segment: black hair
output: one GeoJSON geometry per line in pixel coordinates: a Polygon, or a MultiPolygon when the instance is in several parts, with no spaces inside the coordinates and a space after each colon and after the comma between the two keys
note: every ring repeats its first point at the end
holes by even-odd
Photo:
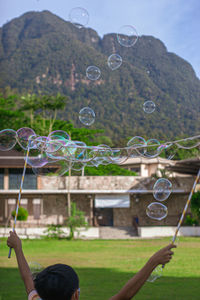
{"type": "Polygon", "coordinates": [[[71,298],[73,294],[79,287],[79,280],[78,276],[74,270],[70,266],[63,264],[56,264],[51,266],[50,266],[45,269],[37,275],[34,281],[37,292],[42,299],[43,300],[71,300],[71,298]]]}

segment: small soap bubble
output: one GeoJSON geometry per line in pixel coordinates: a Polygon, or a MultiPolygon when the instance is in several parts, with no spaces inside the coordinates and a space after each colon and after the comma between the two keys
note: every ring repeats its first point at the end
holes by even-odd
{"type": "Polygon", "coordinates": [[[160,265],[158,265],[151,274],[147,280],[147,281],[153,283],[151,282],[157,281],[155,280],[159,278],[162,277],[163,269],[164,268],[160,265]]]}
{"type": "Polygon", "coordinates": [[[143,108],[144,112],[149,114],[154,112],[156,107],[155,103],[152,101],[147,101],[143,104],[143,108]]]}
{"type": "Polygon", "coordinates": [[[85,125],[89,126],[93,124],[95,120],[95,115],[94,111],[90,108],[89,107],[85,107],[81,109],[79,113],[79,119],[81,122],[82,123],[85,125]]]}
{"type": "Polygon", "coordinates": [[[38,273],[39,273],[44,269],[39,263],[35,262],[29,262],[28,264],[31,272],[32,274],[33,279],[35,279],[38,273]]]}
{"type": "Polygon", "coordinates": [[[133,26],[129,25],[125,25],[121,27],[120,28],[117,34],[117,39],[120,44],[121,45],[125,47],[130,47],[134,46],[138,39],[138,34],[136,30],[133,26]]]}
{"type": "Polygon", "coordinates": [[[94,66],[89,66],[86,70],[86,75],[88,79],[93,80],[97,80],[99,79],[101,75],[101,71],[98,67],[94,66]]]}
{"type": "Polygon", "coordinates": [[[172,184],[168,179],[164,178],[159,178],[154,185],[153,190],[153,195],[156,200],[161,202],[166,200],[170,195],[172,191],[172,184]]]}
{"type": "Polygon", "coordinates": [[[80,29],[87,25],[89,21],[89,14],[85,8],[80,7],[76,7],[72,9],[69,14],[69,19],[71,23],[75,26],[80,29]]]}
{"type": "Polygon", "coordinates": [[[163,219],[167,216],[168,212],[168,210],[166,206],[158,202],[154,202],[150,204],[149,204],[146,210],[146,213],[148,217],[155,220],[159,220],[159,221],[163,219]]]}
{"type": "Polygon", "coordinates": [[[122,63],[122,59],[120,55],[116,54],[113,54],[108,57],[108,62],[107,60],[108,65],[111,70],[115,70],[119,68],[120,67],[122,63]]]}

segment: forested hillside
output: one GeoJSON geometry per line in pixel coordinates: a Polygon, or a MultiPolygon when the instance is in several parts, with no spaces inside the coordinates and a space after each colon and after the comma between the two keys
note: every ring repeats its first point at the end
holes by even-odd
{"type": "Polygon", "coordinates": [[[32,93],[56,95],[58,93],[68,96],[68,102],[65,110],[60,117],[66,120],[72,120],[76,126],[83,126],[78,119],[78,113],[83,106],[89,106],[96,112],[96,119],[91,128],[104,130],[105,134],[117,143],[118,140],[131,136],[138,135],[150,138],[158,138],[162,140],[168,140],[177,137],[199,134],[200,130],[199,114],[200,110],[200,81],[196,76],[190,64],[176,55],[168,52],[164,44],[159,40],[151,36],[140,36],[134,47],[127,48],[120,45],[114,33],[106,35],[101,39],[93,29],[78,29],[68,22],[47,11],[41,12],[30,12],[4,25],[0,30],[0,87],[3,92],[7,86],[21,94],[32,93]],[[113,53],[118,53],[124,59],[120,69],[113,71],[107,66],[107,57],[113,53]],[[86,68],[91,65],[97,65],[101,70],[101,78],[96,81],[90,81],[85,74],[86,68]],[[143,110],[143,103],[148,100],[153,100],[156,105],[156,110],[150,114],[146,114],[143,110]]]}

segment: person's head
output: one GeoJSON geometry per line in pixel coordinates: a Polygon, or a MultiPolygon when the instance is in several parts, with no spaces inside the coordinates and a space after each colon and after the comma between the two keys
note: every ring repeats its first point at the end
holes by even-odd
{"type": "Polygon", "coordinates": [[[62,264],[57,264],[48,267],[38,274],[37,275],[34,281],[37,292],[42,299],[43,300],[78,300],[79,296],[79,281],[78,277],[76,273],[70,266],[62,264]]]}

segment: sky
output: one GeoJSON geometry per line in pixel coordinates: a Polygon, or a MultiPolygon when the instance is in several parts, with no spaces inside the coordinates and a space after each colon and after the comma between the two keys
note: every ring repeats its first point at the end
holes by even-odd
{"type": "Polygon", "coordinates": [[[200,78],[200,0],[111,0],[48,0],[0,0],[0,27],[7,22],[29,11],[39,11],[48,10],[64,19],[68,21],[71,9],[75,7],[83,7],[88,11],[90,18],[88,26],[96,30],[100,36],[109,33],[117,32],[122,25],[131,25],[135,27],[139,35],[151,35],[161,40],[166,46],[169,51],[175,53],[189,62],[193,67],[198,77],[200,78]]]}

